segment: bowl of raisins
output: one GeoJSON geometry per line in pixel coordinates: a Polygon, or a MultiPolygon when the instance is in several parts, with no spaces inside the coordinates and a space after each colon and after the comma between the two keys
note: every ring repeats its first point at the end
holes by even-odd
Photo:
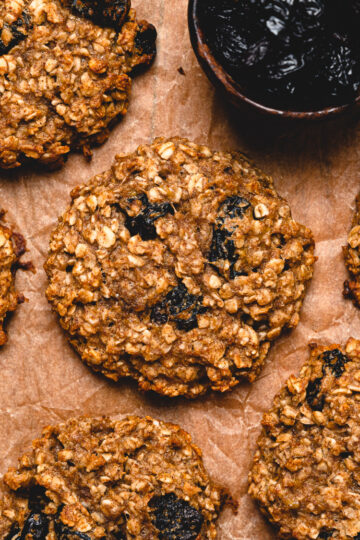
{"type": "Polygon", "coordinates": [[[360,0],[189,0],[188,16],[191,41],[198,61],[209,78],[236,107],[245,105],[263,113],[279,117],[303,119],[320,119],[334,116],[344,112],[359,110],[360,100],[360,0]]]}

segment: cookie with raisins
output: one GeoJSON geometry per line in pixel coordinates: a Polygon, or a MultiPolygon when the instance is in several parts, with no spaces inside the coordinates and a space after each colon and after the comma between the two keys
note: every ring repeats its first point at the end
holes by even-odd
{"type": "Polygon", "coordinates": [[[24,301],[24,296],[15,290],[15,278],[17,269],[22,266],[20,261],[21,256],[25,253],[26,247],[25,241],[22,235],[13,231],[4,221],[4,212],[0,210],[0,346],[4,345],[8,339],[4,329],[5,322],[8,314],[16,310],[17,306],[24,301]]]}
{"type": "Polygon", "coordinates": [[[192,443],[190,435],[175,425],[151,419],[132,416],[119,421],[108,418],[75,418],[55,427],[49,426],[43,432],[41,437],[33,442],[32,449],[20,459],[18,467],[10,470],[4,476],[4,496],[0,504],[0,538],[10,540],[55,540],[75,539],[90,540],[102,539],[127,540],[137,538],[185,540],[210,540],[216,538],[216,521],[224,500],[224,492],[211,481],[203,465],[200,449],[192,443]]]}
{"type": "Polygon", "coordinates": [[[133,154],[118,156],[112,168],[73,191],[71,204],[51,236],[50,251],[45,267],[49,281],[46,293],[73,345],[86,363],[114,380],[129,376],[137,380],[140,388],[171,396],[195,397],[209,389],[226,392],[243,378],[253,381],[262,367],[270,345],[284,327],[292,328],[297,325],[307,283],[312,276],[314,260],[314,244],[311,231],[293,220],[288,204],[277,193],[271,179],[259,171],[242,155],[215,151],[180,138],[155,140],[153,144],[139,147],[133,154]]]}
{"type": "Polygon", "coordinates": [[[105,142],[116,119],[126,115],[133,77],[141,68],[151,64],[156,54],[156,29],[144,20],[138,20],[129,0],[4,0],[0,7],[0,168],[15,168],[33,159],[44,164],[61,165],[70,150],[82,150],[87,158],[91,156],[91,146],[105,142]]]}
{"type": "Polygon", "coordinates": [[[297,376],[291,375],[285,386],[275,398],[272,407],[263,417],[263,429],[257,443],[257,448],[249,478],[249,493],[259,504],[262,511],[279,530],[279,537],[301,540],[330,538],[334,540],[354,540],[360,538],[360,505],[357,489],[360,478],[360,450],[359,446],[360,424],[360,341],[351,337],[343,349],[340,345],[320,346],[312,345],[310,356],[297,376]]]}

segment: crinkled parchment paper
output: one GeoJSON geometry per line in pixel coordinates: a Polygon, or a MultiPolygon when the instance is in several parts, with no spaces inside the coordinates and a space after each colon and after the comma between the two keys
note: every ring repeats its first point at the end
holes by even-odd
{"type": "Polygon", "coordinates": [[[60,422],[76,414],[149,415],[178,423],[191,433],[197,444],[202,448],[206,465],[213,477],[228,488],[239,504],[237,516],[226,508],[219,521],[219,539],[224,540],[269,540],[277,537],[246,494],[247,475],[260,427],[260,420],[275,394],[291,373],[296,372],[307,357],[307,342],[344,342],[350,336],[360,337],[360,312],[342,298],[342,284],[346,275],[341,253],[351,222],[355,196],[360,187],[360,131],[355,117],[344,118],[330,123],[314,125],[284,125],[235,113],[213,89],[198,65],[190,45],[187,27],[187,0],[133,0],[140,18],[146,18],[156,26],[159,32],[157,61],[149,71],[135,79],[128,115],[113,131],[108,142],[94,152],[93,162],[88,163],[79,155],[72,155],[64,167],[56,172],[41,172],[28,169],[0,174],[0,205],[8,210],[7,219],[25,236],[29,250],[27,258],[32,260],[38,272],[17,273],[17,286],[29,300],[17,310],[8,325],[9,341],[0,352],[0,457],[1,473],[16,463],[17,457],[46,424],[60,422]],[[291,204],[295,218],[313,229],[318,259],[297,330],[283,336],[272,348],[261,376],[253,386],[242,384],[226,395],[210,394],[194,402],[156,398],[140,394],[130,381],[116,385],[93,373],[83,365],[68,343],[44,296],[46,281],[42,266],[46,255],[49,235],[59,216],[67,207],[71,188],[108,168],[117,152],[129,151],[159,135],[171,136],[177,134],[219,149],[238,149],[252,156],[261,168],[274,176],[277,189],[291,204]],[[181,66],[185,75],[178,72],[181,66]]]}

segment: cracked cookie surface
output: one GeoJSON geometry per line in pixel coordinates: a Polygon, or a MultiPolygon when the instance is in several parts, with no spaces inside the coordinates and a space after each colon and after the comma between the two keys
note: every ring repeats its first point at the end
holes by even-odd
{"type": "Polygon", "coordinates": [[[106,540],[154,539],[181,540],[210,540],[216,538],[216,522],[223,499],[223,492],[212,483],[202,463],[201,452],[191,441],[191,436],[176,425],[151,419],[131,416],[120,421],[104,418],[75,418],[57,426],[45,428],[41,437],[33,442],[32,449],[20,458],[18,467],[11,469],[4,476],[4,495],[0,507],[0,538],[4,540],[26,539],[51,540],[61,539],[106,540]]]}
{"type": "Polygon", "coordinates": [[[359,466],[360,458],[359,442],[360,432],[360,341],[350,338],[344,349],[338,345],[311,348],[310,357],[301,369],[299,376],[291,376],[282,390],[275,398],[271,409],[263,416],[263,429],[257,443],[257,449],[249,479],[249,493],[256,499],[265,515],[279,528],[280,538],[294,538],[298,540],[325,539],[358,540],[360,536],[360,498],[359,494],[360,474],[359,466]]]}
{"type": "Polygon", "coordinates": [[[73,345],[86,363],[114,380],[128,376],[137,380],[140,388],[172,396],[195,397],[209,389],[224,391],[236,385],[243,376],[252,382],[261,368],[272,340],[278,336],[283,328],[297,326],[307,283],[312,276],[314,260],[314,244],[311,231],[293,220],[288,204],[276,192],[272,180],[253,167],[243,155],[212,151],[183,139],[156,139],[152,145],[142,146],[133,154],[118,156],[112,168],[72,192],[72,202],[51,236],[49,256],[45,266],[49,281],[46,293],[73,345]]]}
{"type": "Polygon", "coordinates": [[[141,67],[151,63],[155,55],[156,32],[154,27],[145,21],[137,21],[129,0],[98,0],[91,2],[87,0],[3,0],[0,10],[0,168],[14,168],[29,160],[36,160],[46,164],[60,164],[71,149],[82,149],[87,156],[91,155],[90,147],[105,141],[109,134],[109,129],[118,117],[126,113],[131,86],[131,76],[141,67]]]}
{"type": "Polygon", "coordinates": [[[25,251],[25,241],[21,235],[12,231],[3,221],[4,212],[0,212],[0,346],[5,344],[7,340],[7,336],[4,330],[4,325],[7,314],[16,310],[19,303],[23,302],[24,298],[22,294],[18,293],[15,288],[15,275],[20,258],[25,251]]]}
{"type": "Polygon", "coordinates": [[[351,230],[348,236],[348,242],[346,246],[344,246],[343,251],[345,263],[350,275],[350,280],[346,280],[344,284],[344,296],[351,299],[356,306],[360,309],[360,193],[356,199],[356,207],[351,230]]]}

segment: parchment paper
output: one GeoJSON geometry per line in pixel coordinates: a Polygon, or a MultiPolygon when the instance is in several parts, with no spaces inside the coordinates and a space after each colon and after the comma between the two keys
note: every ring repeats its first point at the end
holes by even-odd
{"type": "Polygon", "coordinates": [[[63,169],[53,172],[41,172],[28,169],[0,175],[0,206],[8,210],[7,217],[26,238],[29,251],[26,258],[33,260],[37,273],[17,273],[17,287],[29,299],[9,321],[9,342],[0,352],[0,473],[15,464],[18,456],[47,423],[57,423],[77,414],[149,415],[178,423],[191,433],[195,441],[203,450],[205,464],[214,479],[226,486],[239,503],[237,516],[226,508],[219,521],[219,539],[224,540],[275,540],[276,535],[246,494],[247,476],[260,426],[260,419],[275,395],[290,374],[297,371],[307,357],[307,342],[345,342],[349,336],[360,337],[360,312],[342,298],[342,284],[346,276],[341,251],[351,223],[354,199],[360,187],[360,133],[358,119],[351,117],[324,124],[302,126],[295,124],[283,125],[234,112],[214,90],[199,67],[190,45],[187,27],[187,0],[133,0],[139,18],[146,18],[156,26],[159,34],[157,60],[149,72],[135,79],[129,113],[113,131],[108,142],[96,151],[90,164],[79,155],[72,155],[63,169]],[[278,190],[291,204],[295,218],[313,229],[318,260],[297,329],[279,339],[272,348],[261,376],[253,386],[242,384],[226,395],[210,394],[196,401],[162,399],[140,394],[133,383],[113,384],[86,368],[69,345],[44,296],[46,281],[42,266],[47,252],[49,235],[59,216],[68,206],[70,189],[109,167],[117,151],[129,151],[159,135],[181,135],[218,149],[239,149],[251,155],[266,172],[274,176],[278,190]],[[183,68],[185,75],[178,73],[179,66],[183,68]]]}

